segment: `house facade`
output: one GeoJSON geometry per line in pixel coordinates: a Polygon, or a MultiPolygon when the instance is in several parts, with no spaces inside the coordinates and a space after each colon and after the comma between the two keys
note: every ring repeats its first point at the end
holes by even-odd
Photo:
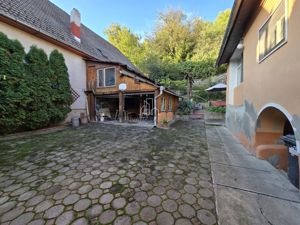
{"type": "MultiPolygon", "coordinates": [[[[15,39],[19,40],[27,52],[33,44],[42,49],[49,55],[52,50],[56,49],[64,55],[65,61],[68,68],[69,78],[72,90],[74,101],[71,107],[72,110],[66,121],[70,121],[71,117],[85,115],[91,120],[97,120],[97,112],[99,115],[99,107],[105,103],[109,103],[107,109],[114,110],[106,114],[109,114],[110,119],[118,119],[122,121],[129,118],[133,118],[142,120],[150,120],[156,125],[165,120],[169,120],[174,119],[178,98],[174,93],[167,90],[160,91],[161,87],[141,73],[119,50],[81,23],[81,16],[78,10],[73,9],[70,15],[48,0],[4,0],[0,2],[0,31],[7,35],[11,39],[15,39]],[[172,103],[172,107],[164,109],[161,105],[161,99],[171,99],[172,103]],[[137,97],[132,101],[130,95],[137,97]],[[119,105],[114,106],[115,102],[119,105]]],[[[170,100],[163,100],[165,104],[170,100]]]]}
{"type": "Polygon", "coordinates": [[[248,149],[259,157],[272,161],[278,167],[287,171],[290,179],[294,185],[299,187],[299,165],[300,143],[300,108],[299,104],[300,96],[299,86],[300,80],[300,45],[299,40],[300,2],[296,0],[266,0],[262,1],[236,0],[234,4],[217,63],[217,65],[228,64],[227,78],[227,102],[226,125],[232,132],[248,149]],[[279,139],[285,135],[295,138],[295,143],[286,148],[279,139]]]}
{"type": "Polygon", "coordinates": [[[141,122],[158,127],[174,119],[178,103],[178,96],[172,92],[155,83],[151,80],[143,75],[139,75],[127,69],[121,65],[98,63],[100,62],[87,61],[87,89],[86,93],[88,97],[88,107],[90,114],[90,118],[97,121],[106,120],[125,121],[134,123],[135,122],[141,122]]]}

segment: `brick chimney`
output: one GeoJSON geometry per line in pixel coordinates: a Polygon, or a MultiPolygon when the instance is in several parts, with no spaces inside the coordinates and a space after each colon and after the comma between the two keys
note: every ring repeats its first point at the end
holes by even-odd
{"type": "Polygon", "coordinates": [[[80,34],[81,18],[80,13],[77,9],[73,8],[71,12],[70,22],[71,30],[72,34],[73,34],[76,41],[80,42],[81,38],[80,40],[80,34]]]}

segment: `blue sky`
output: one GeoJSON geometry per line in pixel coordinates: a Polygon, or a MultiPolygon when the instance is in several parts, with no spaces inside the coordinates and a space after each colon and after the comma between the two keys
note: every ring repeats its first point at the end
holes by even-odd
{"type": "Polygon", "coordinates": [[[143,36],[148,33],[150,33],[155,24],[158,13],[162,11],[165,11],[169,8],[184,10],[188,16],[198,16],[206,20],[213,21],[219,12],[232,7],[234,0],[50,0],[68,13],[74,8],[76,8],[80,11],[82,23],[83,23],[97,33],[104,37],[103,31],[112,23],[118,23],[127,27],[134,32],[143,36]]]}

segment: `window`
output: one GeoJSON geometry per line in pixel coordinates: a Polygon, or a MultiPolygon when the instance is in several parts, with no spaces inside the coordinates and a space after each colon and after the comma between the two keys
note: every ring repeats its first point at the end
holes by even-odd
{"type": "Polygon", "coordinates": [[[168,104],[168,111],[171,112],[173,111],[173,101],[172,97],[169,97],[168,104]]]}
{"type": "Polygon", "coordinates": [[[116,81],[116,77],[115,72],[116,74],[115,68],[107,68],[105,69],[99,69],[98,72],[98,87],[108,87],[115,86],[116,81]]]}
{"type": "Polygon", "coordinates": [[[240,60],[240,61],[237,67],[237,86],[239,86],[242,82],[243,84],[244,79],[243,70],[243,53],[240,60]]]}
{"type": "Polygon", "coordinates": [[[165,98],[166,97],[162,97],[161,110],[162,111],[166,111],[165,98]]]}
{"type": "Polygon", "coordinates": [[[277,8],[274,12],[266,22],[261,28],[259,31],[259,62],[263,61],[264,59],[270,55],[285,43],[286,43],[287,39],[287,27],[286,4],[286,0],[282,0],[277,8]]]}

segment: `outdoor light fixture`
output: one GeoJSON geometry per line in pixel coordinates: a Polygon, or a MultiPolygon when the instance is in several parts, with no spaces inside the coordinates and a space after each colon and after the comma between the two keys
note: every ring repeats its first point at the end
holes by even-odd
{"type": "Polygon", "coordinates": [[[120,91],[124,91],[128,88],[127,87],[126,83],[123,83],[119,84],[119,89],[120,91]]]}
{"type": "Polygon", "coordinates": [[[243,50],[244,48],[244,47],[243,43],[239,43],[237,46],[238,51],[239,50],[243,50]]]}

